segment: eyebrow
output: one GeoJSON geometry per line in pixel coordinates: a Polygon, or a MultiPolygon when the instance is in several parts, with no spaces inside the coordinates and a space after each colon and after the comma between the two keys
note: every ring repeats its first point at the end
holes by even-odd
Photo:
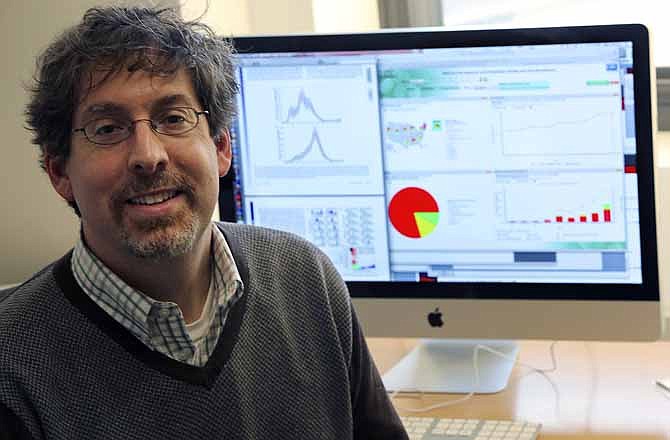
{"type": "MultiPolygon", "coordinates": [[[[85,120],[91,117],[103,115],[124,115],[128,113],[127,109],[123,106],[115,103],[95,103],[86,108],[82,113],[81,118],[85,120]]],[[[168,106],[179,105],[194,106],[195,104],[188,96],[181,94],[174,94],[162,97],[150,103],[148,109],[152,111],[159,110],[168,106]]]]}
{"type": "Polygon", "coordinates": [[[151,103],[151,110],[159,109],[176,104],[181,105],[193,106],[195,105],[189,97],[185,95],[181,94],[176,94],[172,95],[169,95],[162,97],[151,103]]]}
{"type": "Polygon", "coordinates": [[[88,107],[82,112],[81,117],[82,120],[85,120],[91,117],[99,115],[117,114],[121,114],[125,112],[124,108],[122,106],[112,103],[97,103],[88,107]]]}

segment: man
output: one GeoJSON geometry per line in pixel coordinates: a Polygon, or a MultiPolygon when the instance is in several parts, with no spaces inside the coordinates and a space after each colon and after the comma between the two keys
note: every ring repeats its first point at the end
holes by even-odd
{"type": "Polygon", "coordinates": [[[26,117],[41,151],[41,163],[57,193],[73,207],[81,221],[81,235],[73,250],[20,285],[0,302],[0,439],[288,439],[407,438],[370,357],[343,282],[327,258],[313,246],[293,235],[259,228],[210,221],[217,199],[219,177],[227,172],[231,162],[230,137],[226,127],[234,113],[235,84],[230,46],[201,24],[183,22],[173,11],[132,8],[89,9],[81,23],[60,36],[42,55],[26,117]]]}

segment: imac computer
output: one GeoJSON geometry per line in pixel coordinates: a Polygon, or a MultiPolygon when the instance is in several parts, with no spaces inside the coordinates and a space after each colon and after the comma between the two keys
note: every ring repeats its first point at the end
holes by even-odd
{"type": "Polygon", "coordinates": [[[598,26],[467,31],[397,31],[360,34],[242,37],[234,39],[239,84],[238,113],[231,128],[233,166],[222,182],[220,201],[221,219],[290,231],[308,239],[328,255],[347,283],[366,336],[427,338],[423,344],[383,378],[389,390],[494,392],[504,388],[515,356],[517,339],[654,340],[661,332],[652,146],[652,88],[648,31],[641,25],[598,26]],[[472,373],[473,348],[481,341],[508,356],[502,357],[481,350],[477,378],[472,373]]]}

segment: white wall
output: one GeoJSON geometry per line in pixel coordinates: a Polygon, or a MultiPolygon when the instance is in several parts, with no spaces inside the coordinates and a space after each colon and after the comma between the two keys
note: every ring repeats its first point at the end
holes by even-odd
{"type": "Polygon", "coordinates": [[[215,1],[201,0],[188,0],[182,3],[182,15],[189,19],[202,16],[202,20],[222,35],[235,36],[258,34],[288,34],[311,33],[358,32],[379,29],[377,0],[219,0],[215,1]]]}
{"type": "Polygon", "coordinates": [[[312,8],[312,0],[184,0],[181,5],[182,14],[187,20],[199,17],[219,34],[227,36],[235,36],[255,34],[309,33],[314,31],[312,8]]]}
{"type": "Polygon", "coordinates": [[[314,30],[320,33],[353,32],[369,31],[379,29],[379,12],[376,0],[313,0],[313,8],[314,30]]]}
{"type": "Polygon", "coordinates": [[[248,3],[243,1],[235,0],[218,0],[214,1],[202,0],[189,0],[182,2],[181,8],[182,16],[186,19],[192,19],[201,18],[220,35],[243,35],[248,33],[251,28],[251,20],[248,3]]]}

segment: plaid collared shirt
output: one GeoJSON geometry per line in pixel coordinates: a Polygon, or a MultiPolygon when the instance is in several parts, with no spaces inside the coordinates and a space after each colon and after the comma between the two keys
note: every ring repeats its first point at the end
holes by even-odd
{"type": "Polygon", "coordinates": [[[197,343],[193,342],[179,306],[175,303],[156,301],[139,291],[129,286],[115,274],[96,257],[80,238],[74,248],[71,265],[74,276],[80,286],[89,297],[106,312],[150,348],[181,362],[196,366],[204,366],[209,358],[220,336],[230,309],[243,293],[242,281],[225,238],[217,226],[212,224],[213,269],[209,288],[214,297],[215,315],[207,335],[197,343]]]}

